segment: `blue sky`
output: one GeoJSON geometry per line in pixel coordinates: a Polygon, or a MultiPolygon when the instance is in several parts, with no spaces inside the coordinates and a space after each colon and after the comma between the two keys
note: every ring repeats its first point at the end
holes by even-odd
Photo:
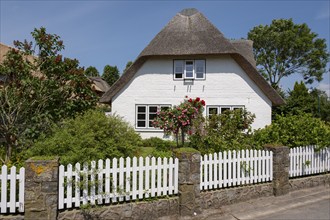
{"type": "MultiPolygon", "coordinates": [[[[31,40],[30,32],[36,27],[44,26],[49,33],[55,33],[61,37],[66,47],[63,53],[65,57],[78,58],[82,67],[95,66],[101,74],[105,65],[117,65],[121,72],[129,60],[134,60],[144,48],[153,38],[170,20],[177,13],[185,8],[195,8],[202,12],[227,38],[232,39],[246,38],[250,29],[261,24],[270,24],[273,19],[286,18],[293,18],[294,23],[306,23],[319,37],[327,39],[328,51],[330,51],[330,0],[321,0],[287,1],[283,0],[271,1],[264,0],[254,1],[122,1],[99,1],[83,0],[67,1],[63,0],[53,1],[30,1],[0,0],[0,41],[5,44],[12,45],[13,40],[31,40]]],[[[321,83],[315,83],[311,86],[320,88],[330,93],[330,77],[328,72],[321,83]]],[[[294,81],[303,79],[297,75],[282,80],[282,86],[285,90],[292,88],[294,81]]]]}

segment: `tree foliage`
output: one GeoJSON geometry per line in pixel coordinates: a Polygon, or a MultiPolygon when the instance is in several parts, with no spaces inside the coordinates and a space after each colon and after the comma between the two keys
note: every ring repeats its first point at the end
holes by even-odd
{"type": "Polygon", "coordinates": [[[289,76],[295,73],[299,73],[303,76],[306,83],[311,83],[314,81],[322,81],[322,76],[326,71],[326,66],[329,56],[325,39],[317,38],[317,34],[311,31],[307,24],[297,24],[293,23],[292,19],[278,19],[272,21],[271,25],[260,25],[252,29],[248,34],[248,38],[254,42],[253,49],[259,69],[262,74],[266,79],[274,88],[278,88],[280,80],[284,77],[289,76]]]}
{"type": "Polygon", "coordinates": [[[125,73],[128,68],[132,66],[131,65],[134,63],[132,61],[128,61],[124,70],[123,73],[125,73]]]}
{"type": "Polygon", "coordinates": [[[141,145],[141,138],[128,123],[124,121],[118,116],[106,116],[103,112],[96,110],[90,110],[72,119],[68,119],[59,125],[55,125],[52,129],[52,135],[47,137],[43,136],[35,143],[34,147],[30,149],[25,157],[38,156],[48,156],[55,155],[60,156],[61,164],[64,164],[89,161],[117,157],[117,158],[122,157],[133,156],[136,151],[137,147],[141,145]]]}
{"type": "Polygon", "coordinates": [[[292,91],[289,91],[287,97],[285,97],[286,104],[282,106],[274,108],[275,117],[276,119],[276,115],[281,115],[285,116],[290,115],[297,115],[301,113],[310,113],[314,117],[319,118],[327,122],[330,122],[330,101],[328,98],[327,94],[323,91],[317,89],[309,90],[303,82],[296,82],[292,91]]]}
{"type": "Polygon", "coordinates": [[[6,80],[0,91],[0,135],[5,141],[4,145],[6,153],[6,156],[3,162],[8,161],[12,155],[13,151],[23,149],[31,145],[32,141],[36,139],[41,133],[47,131],[51,123],[60,121],[62,118],[72,117],[78,112],[82,112],[95,106],[96,100],[96,96],[92,90],[89,80],[85,77],[83,68],[79,67],[79,61],[66,58],[63,59],[59,52],[64,49],[63,43],[58,35],[46,33],[46,28],[35,29],[32,33],[33,42],[25,42],[15,41],[14,43],[17,49],[12,49],[6,54],[5,59],[0,66],[0,75],[6,76],[6,80]]]}
{"type": "Polygon", "coordinates": [[[109,85],[110,86],[111,86],[118,80],[120,76],[119,75],[119,71],[117,67],[118,66],[114,66],[106,65],[104,68],[103,72],[102,77],[109,85]]]}
{"type": "Polygon", "coordinates": [[[89,66],[87,69],[86,67],[85,74],[88,78],[89,77],[97,77],[99,76],[99,72],[98,71],[94,66],[89,66]]]}

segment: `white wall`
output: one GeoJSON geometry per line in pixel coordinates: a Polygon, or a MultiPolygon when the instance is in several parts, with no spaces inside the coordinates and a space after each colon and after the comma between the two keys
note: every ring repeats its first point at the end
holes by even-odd
{"type": "MultiPolygon", "coordinates": [[[[195,80],[194,85],[188,86],[183,84],[183,81],[173,81],[173,59],[166,59],[154,58],[147,60],[134,77],[112,100],[112,112],[121,116],[135,127],[135,106],[138,104],[167,104],[176,105],[183,101],[186,95],[192,98],[199,97],[205,100],[206,105],[244,105],[246,109],[256,115],[255,121],[252,125],[253,129],[261,128],[271,123],[271,102],[230,56],[220,56],[216,57],[205,57],[206,63],[206,79],[201,81],[195,80]]],[[[144,139],[153,136],[163,137],[163,132],[151,129],[136,129],[144,139]]],[[[205,108],[204,114],[207,113],[205,108]]]]}

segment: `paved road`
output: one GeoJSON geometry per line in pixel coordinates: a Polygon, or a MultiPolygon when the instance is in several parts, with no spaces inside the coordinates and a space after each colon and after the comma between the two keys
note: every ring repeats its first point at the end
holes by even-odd
{"type": "Polygon", "coordinates": [[[322,219],[329,220],[330,218],[330,199],[322,199],[322,200],[305,205],[280,212],[259,217],[255,218],[256,219],[263,219],[274,220],[281,219],[285,220],[304,219],[311,219],[315,220],[322,219]]]}
{"type": "Polygon", "coordinates": [[[286,195],[276,197],[272,196],[268,197],[264,197],[230,205],[221,207],[220,209],[212,209],[206,210],[194,217],[167,216],[159,219],[164,220],[262,220],[330,220],[330,185],[327,186],[322,186],[304,189],[292,192],[286,195]]]}
{"type": "Polygon", "coordinates": [[[330,187],[317,187],[296,191],[284,196],[274,197],[266,197],[259,199],[257,199],[222,207],[220,211],[210,210],[210,213],[205,212],[200,219],[215,220],[237,220],[254,219],[259,220],[263,219],[276,220],[322,220],[320,219],[330,220],[330,187]]]}

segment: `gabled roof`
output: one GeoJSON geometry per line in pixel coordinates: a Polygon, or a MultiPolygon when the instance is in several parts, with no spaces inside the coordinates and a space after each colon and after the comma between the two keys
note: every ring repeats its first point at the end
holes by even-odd
{"type": "Polygon", "coordinates": [[[202,14],[195,9],[185,9],[173,17],[173,18],[156,36],[140,54],[136,60],[105,94],[101,97],[100,102],[106,103],[110,103],[112,98],[130,81],[148,58],[158,56],[179,56],[202,55],[230,55],[244,70],[247,74],[265,94],[272,102],[274,106],[284,104],[283,100],[279,95],[256,70],[255,63],[252,52],[252,42],[244,40],[230,41],[202,14]]]}

